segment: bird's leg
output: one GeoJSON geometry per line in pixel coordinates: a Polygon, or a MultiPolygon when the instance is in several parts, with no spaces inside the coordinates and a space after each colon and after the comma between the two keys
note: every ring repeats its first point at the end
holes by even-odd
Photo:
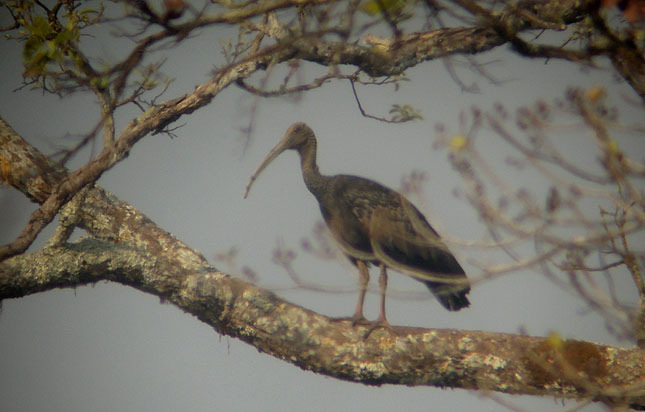
{"type": "Polygon", "coordinates": [[[387,279],[386,266],[383,264],[381,264],[381,270],[379,278],[380,300],[380,309],[378,318],[376,323],[383,323],[387,324],[386,313],[385,309],[386,299],[387,279]]]}
{"type": "Polygon", "coordinates": [[[376,321],[370,326],[365,334],[362,339],[366,340],[373,331],[379,328],[385,328],[393,331],[392,327],[389,323],[386,318],[385,305],[386,295],[387,281],[387,277],[386,266],[383,264],[380,265],[381,270],[379,278],[380,300],[380,306],[379,315],[376,321]]]}
{"type": "Polygon", "coordinates": [[[353,327],[358,324],[367,324],[368,322],[365,318],[363,314],[363,306],[369,280],[369,273],[368,268],[366,263],[360,260],[356,260],[356,265],[359,270],[359,289],[358,300],[355,309],[354,314],[350,317],[346,317],[336,318],[332,321],[351,321],[353,327]]]}
{"type": "Polygon", "coordinates": [[[360,260],[357,261],[357,266],[359,270],[359,293],[357,302],[352,320],[353,324],[364,322],[365,320],[363,313],[363,306],[368,284],[369,280],[369,273],[368,268],[366,263],[360,260]]]}

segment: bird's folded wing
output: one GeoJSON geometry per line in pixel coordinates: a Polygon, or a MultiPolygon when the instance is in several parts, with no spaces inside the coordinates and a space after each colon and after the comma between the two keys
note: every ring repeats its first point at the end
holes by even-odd
{"type": "MultiPolygon", "coordinates": [[[[381,208],[373,211],[370,223],[370,240],[374,255],[388,266],[396,270],[423,281],[430,281],[451,284],[468,284],[467,280],[463,270],[445,244],[424,220],[415,222],[416,216],[396,210],[381,208]]],[[[408,212],[419,213],[413,210],[408,212]]]]}

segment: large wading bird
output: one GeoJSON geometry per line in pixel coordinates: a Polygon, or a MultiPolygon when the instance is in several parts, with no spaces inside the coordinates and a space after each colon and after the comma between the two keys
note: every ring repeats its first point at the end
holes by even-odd
{"type": "Polygon", "coordinates": [[[369,179],[348,175],[327,176],[320,174],[316,161],[317,142],[313,130],[305,124],[300,122],[290,126],[281,140],[266,157],[251,177],[244,195],[245,199],[253,183],[270,162],[286,150],[296,150],[300,156],[302,173],[306,186],[318,201],[322,215],[331,232],[343,251],[360,272],[358,301],[352,319],[354,323],[366,323],[363,313],[363,304],[369,279],[368,266],[372,264],[380,266],[380,311],[376,324],[387,324],[385,309],[385,295],[387,284],[387,267],[406,274],[425,284],[447,310],[457,311],[470,305],[466,296],[471,289],[464,271],[448,248],[418,209],[401,194],[369,179]]]}

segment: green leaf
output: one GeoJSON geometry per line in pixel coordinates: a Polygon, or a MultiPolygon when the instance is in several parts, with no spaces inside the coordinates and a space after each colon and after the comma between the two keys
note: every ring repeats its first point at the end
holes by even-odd
{"type": "Polygon", "coordinates": [[[46,44],[47,51],[47,55],[50,59],[54,59],[57,54],[58,50],[57,46],[55,41],[48,41],[44,44],[46,44]]]}
{"type": "Polygon", "coordinates": [[[26,60],[31,59],[36,52],[41,46],[43,42],[41,38],[35,37],[30,37],[24,42],[23,52],[23,56],[26,60]]]}
{"type": "Polygon", "coordinates": [[[56,36],[55,41],[57,45],[63,45],[77,39],[76,38],[75,33],[72,31],[66,29],[64,30],[63,30],[56,36]]]}
{"type": "Polygon", "coordinates": [[[44,17],[40,16],[36,16],[33,20],[33,22],[28,28],[32,36],[42,37],[44,40],[50,32],[50,27],[48,21],[44,17]]]}
{"type": "Polygon", "coordinates": [[[380,14],[385,11],[392,15],[396,15],[406,6],[407,0],[370,0],[361,4],[360,8],[365,12],[371,15],[376,15],[380,14]]]}
{"type": "Polygon", "coordinates": [[[422,115],[418,112],[416,108],[408,104],[400,105],[394,104],[389,112],[391,115],[392,113],[391,121],[398,122],[405,122],[417,119],[423,119],[422,115]]]}

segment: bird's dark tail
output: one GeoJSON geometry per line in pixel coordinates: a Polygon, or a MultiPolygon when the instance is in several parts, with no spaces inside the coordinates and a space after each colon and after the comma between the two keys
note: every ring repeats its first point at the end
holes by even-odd
{"type": "Polygon", "coordinates": [[[449,311],[458,311],[470,305],[470,303],[466,296],[470,292],[470,287],[459,286],[454,284],[450,284],[428,281],[423,281],[440,303],[449,311]]]}

